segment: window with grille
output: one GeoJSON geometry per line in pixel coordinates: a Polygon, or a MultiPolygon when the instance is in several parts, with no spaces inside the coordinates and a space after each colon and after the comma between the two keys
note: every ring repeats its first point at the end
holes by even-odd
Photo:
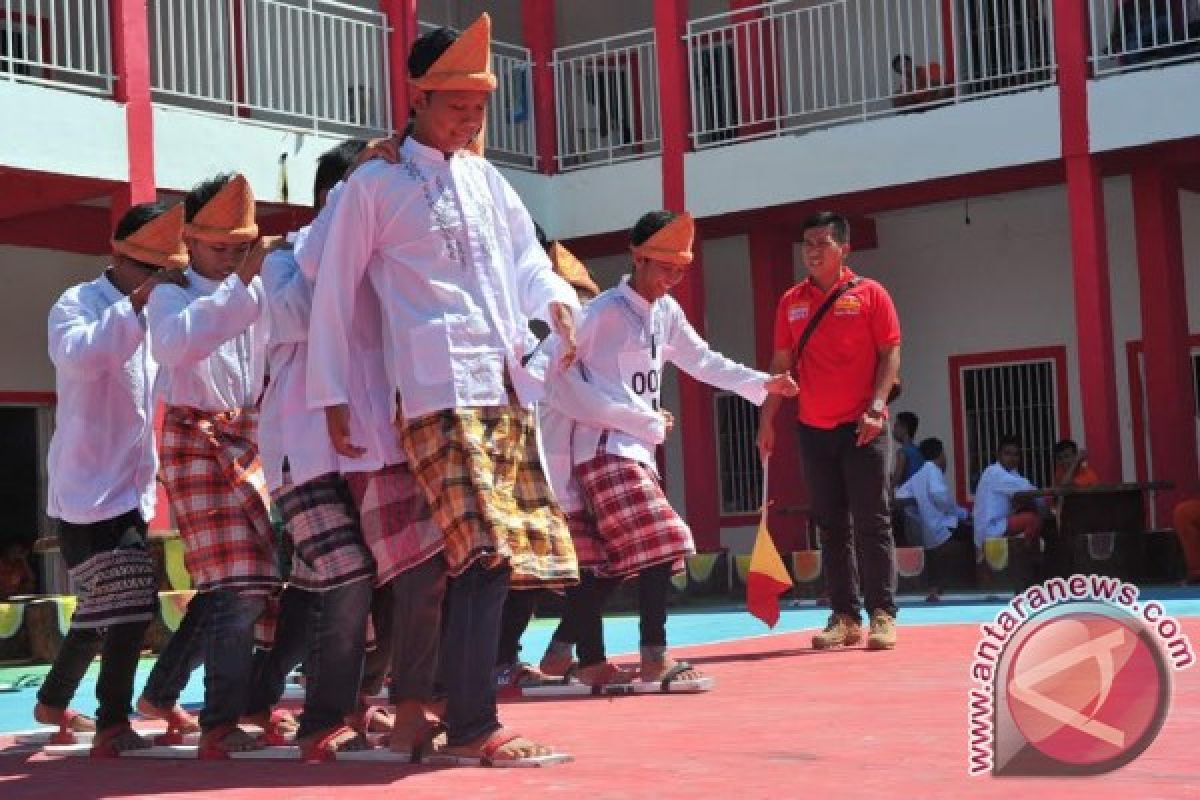
{"type": "Polygon", "coordinates": [[[0,20],[0,71],[25,76],[31,76],[31,66],[23,61],[27,58],[25,42],[29,31],[16,20],[0,20]]]}
{"type": "Polygon", "coordinates": [[[1035,485],[1050,486],[1053,476],[1053,446],[1059,437],[1059,368],[1055,358],[1040,358],[1031,360],[967,366],[959,370],[962,408],[964,454],[968,489],[973,491],[983,470],[992,463],[997,443],[1001,436],[1014,435],[1022,442],[1021,473],[1035,485]]]}
{"type": "Polygon", "coordinates": [[[720,391],[715,396],[715,414],[718,442],[718,464],[722,514],[739,514],[758,513],[761,504],[762,486],[762,474],[756,442],[758,429],[759,408],[738,395],[720,391]]]}

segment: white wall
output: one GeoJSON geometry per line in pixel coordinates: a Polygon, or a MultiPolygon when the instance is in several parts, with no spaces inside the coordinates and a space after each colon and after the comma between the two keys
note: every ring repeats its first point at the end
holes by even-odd
{"type": "Polygon", "coordinates": [[[0,79],[0,165],[30,170],[120,181],[128,180],[128,154],[124,107],[106,99],[0,79]]]}
{"type": "Polygon", "coordinates": [[[185,190],[219,172],[239,171],[246,175],[258,200],[283,202],[281,156],[287,154],[286,164],[289,204],[312,205],[312,185],[317,159],[322,153],[341,142],[344,138],[288,131],[230,118],[217,117],[169,107],[156,106],[154,110],[156,179],[160,189],[185,190]]]}
{"type": "Polygon", "coordinates": [[[0,245],[0,285],[5,288],[0,294],[0,340],[6,343],[0,356],[0,391],[51,392],[55,390],[54,371],[47,355],[46,319],[51,307],[65,289],[75,284],[93,279],[100,274],[108,262],[106,257],[87,256],[40,249],[0,245]]]}
{"type": "Polygon", "coordinates": [[[1200,83],[1200,63],[1189,63],[1110,76],[1088,82],[1089,124],[1090,141],[1093,151],[1102,151],[1197,135],[1200,130],[1200,103],[1195,102],[1196,88],[1200,83]]]}

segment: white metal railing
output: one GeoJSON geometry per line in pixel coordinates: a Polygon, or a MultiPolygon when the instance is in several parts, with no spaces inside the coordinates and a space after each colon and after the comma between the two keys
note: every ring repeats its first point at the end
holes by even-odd
{"type": "Polygon", "coordinates": [[[559,167],[563,170],[645,157],[661,152],[661,129],[655,35],[652,28],[619,36],[558,48],[554,52],[554,74],[559,167]]]}
{"type": "Polygon", "coordinates": [[[148,14],[151,45],[151,82],[156,101],[242,116],[287,127],[344,132],[379,132],[391,130],[386,18],[382,13],[331,0],[149,0],[148,14]]]}
{"type": "Polygon", "coordinates": [[[1200,0],[1090,0],[1091,58],[1094,74],[1100,75],[1143,67],[1200,58],[1200,0]]]}
{"type": "Polygon", "coordinates": [[[63,87],[100,94],[111,94],[113,82],[109,9],[108,0],[0,0],[0,78],[63,87]]]}
{"type": "MultiPolygon", "coordinates": [[[[521,169],[534,170],[538,168],[533,96],[532,56],[528,48],[493,40],[491,57],[492,69],[497,78],[497,88],[490,98],[486,122],[485,146],[488,159],[496,163],[521,169]]],[[[417,26],[422,34],[441,26],[421,20],[417,26]]]]}
{"type": "Polygon", "coordinates": [[[689,21],[687,38],[692,96],[692,135],[697,148],[773,135],[1052,83],[1055,79],[1051,0],[833,0],[813,4],[796,0],[779,1],[689,21]]]}
{"type": "Polygon", "coordinates": [[[757,445],[759,410],[755,405],[736,394],[722,391],[714,393],[714,418],[718,448],[718,480],[720,491],[722,514],[745,514],[758,512],[761,504],[763,475],[757,445]]]}

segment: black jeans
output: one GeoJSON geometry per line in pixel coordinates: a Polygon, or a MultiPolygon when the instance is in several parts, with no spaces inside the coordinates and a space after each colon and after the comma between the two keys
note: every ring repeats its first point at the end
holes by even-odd
{"type": "Polygon", "coordinates": [[[540,590],[533,590],[510,590],[507,596],[502,615],[500,639],[496,661],[498,668],[519,663],[521,646],[520,641],[533,618],[540,590]]]}
{"type": "Polygon", "coordinates": [[[370,614],[374,629],[375,647],[365,653],[363,673],[359,694],[364,698],[376,695],[382,691],[391,669],[393,614],[393,603],[390,583],[374,588],[372,595],[370,614]]]}
{"type": "Polygon", "coordinates": [[[603,613],[606,602],[618,583],[616,579],[597,577],[591,570],[582,570],[579,584],[566,589],[566,606],[561,620],[552,638],[556,641],[575,645],[580,666],[587,668],[607,661],[603,633],[603,613]]]}
{"type": "MultiPolygon", "coordinates": [[[[389,641],[380,641],[380,646],[391,647],[391,679],[389,698],[393,705],[406,701],[428,702],[434,699],[442,645],[444,600],[447,593],[446,563],[441,553],[395,576],[389,583],[392,601],[391,637],[389,641]]],[[[473,633],[498,637],[499,614],[502,597],[496,608],[496,629],[490,633],[471,626],[473,633]]],[[[490,678],[494,645],[482,665],[490,678]]]]}
{"type": "MultiPolygon", "coordinates": [[[[149,620],[122,623],[103,628],[70,629],[38,694],[38,702],[55,709],[67,709],[88,668],[98,653],[103,657],[97,683],[97,728],[101,730],[127,722],[131,709],[134,681],[144,636],[149,620]]],[[[146,548],[146,525],[138,511],[132,511],[114,519],[88,525],[59,522],[58,531],[61,552],[68,568],[74,568],[97,553],[122,548],[146,548]]]]}
{"type": "Polygon", "coordinates": [[[496,704],[496,687],[493,670],[499,640],[500,620],[511,573],[509,566],[487,568],[477,561],[449,583],[448,615],[442,651],[441,675],[447,692],[447,707],[444,719],[450,746],[462,746],[500,729],[496,704]]]}
{"type": "Polygon", "coordinates": [[[829,430],[799,424],[799,445],[812,516],[821,531],[822,562],[833,611],[859,617],[863,608],[859,600],[860,586],[868,611],[882,610],[895,617],[897,578],[889,501],[887,466],[887,441],[890,434],[886,427],[873,441],[860,447],[856,443],[856,423],[848,423],[829,430]]]}
{"type": "Polygon", "coordinates": [[[315,592],[289,587],[284,591],[274,645],[271,650],[257,652],[250,702],[247,707],[247,714],[265,713],[280,701],[286,686],[287,675],[303,660],[306,666],[305,700],[297,737],[306,737],[341,725],[346,716],[356,709],[362,674],[367,619],[372,595],[372,581],[366,578],[325,591],[315,592]]]}

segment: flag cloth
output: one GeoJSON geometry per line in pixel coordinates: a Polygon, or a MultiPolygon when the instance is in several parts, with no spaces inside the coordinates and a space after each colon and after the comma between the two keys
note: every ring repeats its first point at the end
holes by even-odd
{"type": "Polygon", "coordinates": [[[793,582],[774,543],[767,526],[767,466],[764,460],[763,471],[764,494],[761,517],[747,575],[747,608],[750,613],[761,620],[771,629],[776,625],[780,616],[779,596],[793,587],[793,582]]]}

